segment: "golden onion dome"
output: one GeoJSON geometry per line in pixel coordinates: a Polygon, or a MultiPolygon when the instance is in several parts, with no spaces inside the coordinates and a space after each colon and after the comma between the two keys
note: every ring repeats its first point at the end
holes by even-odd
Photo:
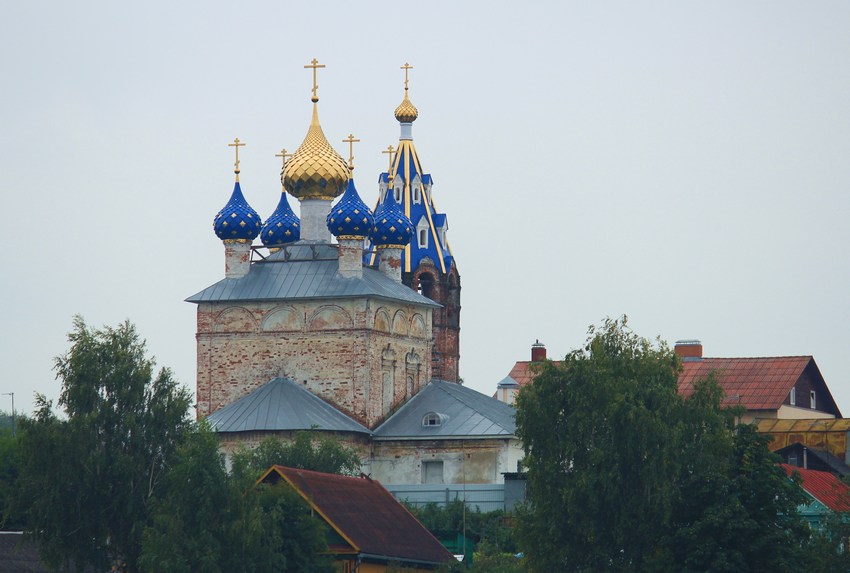
{"type": "Polygon", "coordinates": [[[312,121],[304,140],[297,150],[287,161],[281,175],[282,182],[286,190],[299,200],[310,199],[332,200],[343,193],[349,179],[349,168],[346,162],[333,148],[327,140],[319,123],[317,107],[314,100],[312,121]]]}
{"type": "Polygon", "coordinates": [[[411,123],[416,120],[418,116],[418,109],[413,105],[408,96],[407,90],[406,88],[404,98],[400,105],[395,109],[395,118],[402,123],[411,123]]]}

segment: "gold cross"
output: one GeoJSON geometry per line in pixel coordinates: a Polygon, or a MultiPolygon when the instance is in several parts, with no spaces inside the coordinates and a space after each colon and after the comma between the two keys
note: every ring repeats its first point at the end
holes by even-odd
{"type": "Polygon", "coordinates": [[[405,89],[407,92],[408,88],[408,71],[414,67],[409,65],[409,63],[404,63],[406,64],[399,69],[405,69],[405,89]]]}
{"type": "Polygon", "coordinates": [[[317,68],[325,68],[326,66],[322,64],[318,64],[318,59],[314,58],[309,65],[305,65],[304,68],[313,68],[313,81],[312,96],[311,101],[315,103],[318,102],[317,89],[318,89],[317,80],[317,68]]]}
{"type": "Polygon", "coordinates": [[[227,145],[235,148],[235,155],[236,157],[234,167],[235,165],[235,171],[234,171],[237,175],[237,181],[239,172],[240,174],[239,163],[240,163],[239,159],[238,148],[247,145],[243,143],[237,138],[235,138],[233,143],[227,145]]]}
{"type": "Polygon", "coordinates": [[[281,157],[282,159],[282,167],[285,167],[287,157],[290,157],[294,155],[294,154],[287,153],[287,149],[283,148],[279,154],[275,154],[275,157],[281,157]]]}
{"type": "Polygon", "coordinates": [[[354,138],[353,134],[349,134],[348,138],[341,141],[349,143],[350,153],[349,163],[349,167],[352,172],[354,168],[353,161],[354,157],[353,152],[353,143],[362,141],[354,138]]]}
{"type": "Polygon", "coordinates": [[[393,158],[394,149],[392,145],[389,145],[387,149],[381,152],[384,153],[389,154],[389,162],[388,175],[392,174],[391,173],[393,158]]]}

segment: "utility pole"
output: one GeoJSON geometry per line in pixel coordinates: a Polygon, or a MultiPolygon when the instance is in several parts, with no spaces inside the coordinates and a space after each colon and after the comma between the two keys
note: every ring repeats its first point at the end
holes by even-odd
{"type": "Polygon", "coordinates": [[[11,427],[12,431],[12,438],[16,437],[15,420],[16,414],[15,410],[14,397],[14,391],[9,393],[5,393],[2,395],[7,395],[11,396],[12,412],[12,423],[11,427]]]}

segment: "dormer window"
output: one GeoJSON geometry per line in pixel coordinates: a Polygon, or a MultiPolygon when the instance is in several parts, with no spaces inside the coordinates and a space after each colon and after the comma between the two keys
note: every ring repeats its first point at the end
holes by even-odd
{"type": "Polygon", "coordinates": [[[425,216],[422,216],[417,224],[416,228],[417,232],[417,242],[420,249],[424,248],[428,248],[429,227],[428,222],[425,216]]]}
{"type": "Polygon", "coordinates": [[[436,427],[441,426],[444,416],[435,412],[429,412],[422,418],[422,427],[436,427]]]}
{"type": "Polygon", "coordinates": [[[412,195],[412,199],[413,203],[417,204],[421,203],[421,178],[417,173],[411,182],[412,195]]]}

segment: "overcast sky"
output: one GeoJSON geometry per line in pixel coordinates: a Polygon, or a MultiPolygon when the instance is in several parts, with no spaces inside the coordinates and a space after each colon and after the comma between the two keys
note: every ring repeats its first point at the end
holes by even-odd
{"type": "MultiPolygon", "coordinates": [[[[648,337],[701,339],[707,356],[813,355],[844,414],[850,415],[850,224],[850,3],[843,1],[450,2],[6,2],[0,21],[0,174],[3,180],[0,219],[0,393],[14,392],[18,410],[33,411],[33,392],[59,396],[51,359],[65,351],[73,315],[80,313],[92,326],[134,321],[159,363],[195,389],[195,307],[183,299],[224,277],[224,253],[210,225],[232,190],[233,138],[243,140],[241,184],[248,202],[267,218],[280,198],[278,150],[298,148],[310,123],[311,72],[302,67],[315,57],[328,66],[319,72],[320,119],[328,139],[347,157],[346,135],[357,136],[355,181],[366,203],[374,204],[386,147],[398,141],[399,127],[392,113],[403,97],[403,63],[411,62],[410,96],[420,113],[412,131],[424,169],[434,177],[433,199],[449,219],[449,238],[462,278],[461,375],[470,387],[489,394],[538,338],[556,359],[584,343],[588,325],[626,313],[635,332],[648,337]]],[[[9,396],[0,396],[0,409],[10,410],[9,396]]]]}

